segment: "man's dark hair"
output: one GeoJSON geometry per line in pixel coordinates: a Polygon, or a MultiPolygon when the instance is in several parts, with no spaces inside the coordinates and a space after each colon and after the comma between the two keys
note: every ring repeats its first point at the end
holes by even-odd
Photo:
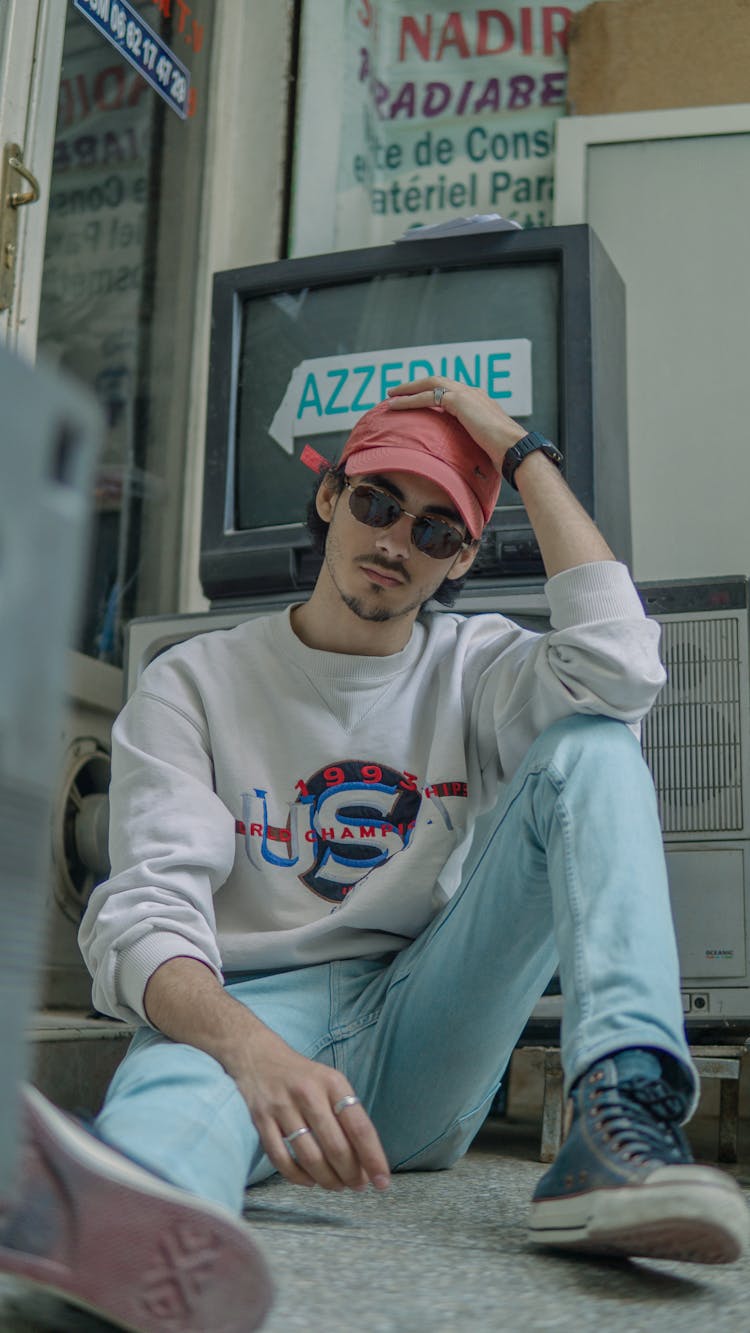
{"type": "MultiPolygon", "coordinates": [[[[329,524],[318,515],[316,504],[316,498],[321,485],[326,478],[331,479],[335,493],[340,495],[344,488],[345,480],[345,464],[341,463],[329,470],[322,471],[315,484],[307,509],[307,526],[311,535],[313,548],[318,555],[324,555],[329,524]]],[[[467,574],[457,580],[446,578],[429,600],[438,602],[447,607],[452,606],[465,585],[467,574]]]]}

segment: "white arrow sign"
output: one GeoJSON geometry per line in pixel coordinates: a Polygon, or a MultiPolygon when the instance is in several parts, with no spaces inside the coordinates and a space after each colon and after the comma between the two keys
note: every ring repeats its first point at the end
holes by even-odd
{"type": "Polygon", "coordinates": [[[293,454],[294,440],[299,436],[351,430],[362,414],[386,398],[389,387],[430,375],[439,375],[482,388],[514,417],[529,416],[532,409],[531,342],[526,339],[437,344],[306,359],[294,369],[270,427],[270,435],[286,453],[293,454]]]}

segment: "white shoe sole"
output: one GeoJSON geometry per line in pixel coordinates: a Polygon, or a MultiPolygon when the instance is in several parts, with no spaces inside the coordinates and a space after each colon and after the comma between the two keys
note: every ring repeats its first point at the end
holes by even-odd
{"type": "Polygon", "coordinates": [[[710,1264],[732,1263],[741,1257],[750,1242],[750,1216],[746,1202],[736,1183],[727,1174],[707,1166],[658,1167],[643,1184],[602,1189],[555,1199],[543,1199],[531,1204],[528,1238],[534,1244],[607,1255],[655,1258],[710,1264]]]}
{"type": "Polygon", "coordinates": [[[16,1248],[0,1243],[0,1272],[98,1315],[129,1333],[247,1333],[261,1325],[272,1301],[272,1287],[264,1259],[247,1226],[226,1209],[170,1186],[107,1147],[46,1101],[34,1088],[23,1090],[24,1131],[17,1219],[11,1226],[16,1248]]]}

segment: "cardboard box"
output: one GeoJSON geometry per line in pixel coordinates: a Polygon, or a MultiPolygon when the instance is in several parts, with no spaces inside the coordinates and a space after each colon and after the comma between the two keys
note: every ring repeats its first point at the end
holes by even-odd
{"type": "Polygon", "coordinates": [[[568,114],[581,115],[731,103],[750,103],[750,0],[598,0],[573,17],[569,37],[568,114]]]}

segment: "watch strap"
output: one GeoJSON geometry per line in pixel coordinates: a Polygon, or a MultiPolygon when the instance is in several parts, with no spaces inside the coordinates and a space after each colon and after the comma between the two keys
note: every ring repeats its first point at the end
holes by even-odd
{"type": "Polygon", "coordinates": [[[561,470],[564,457],[559,449],[549,440],[537,432],[530,432],[507,450],[503,460],[502,469],[502,474],[504,478],[514,489],[518,490],[514,478],[518,467],[530,453],[540,450],[561,470]]]}

